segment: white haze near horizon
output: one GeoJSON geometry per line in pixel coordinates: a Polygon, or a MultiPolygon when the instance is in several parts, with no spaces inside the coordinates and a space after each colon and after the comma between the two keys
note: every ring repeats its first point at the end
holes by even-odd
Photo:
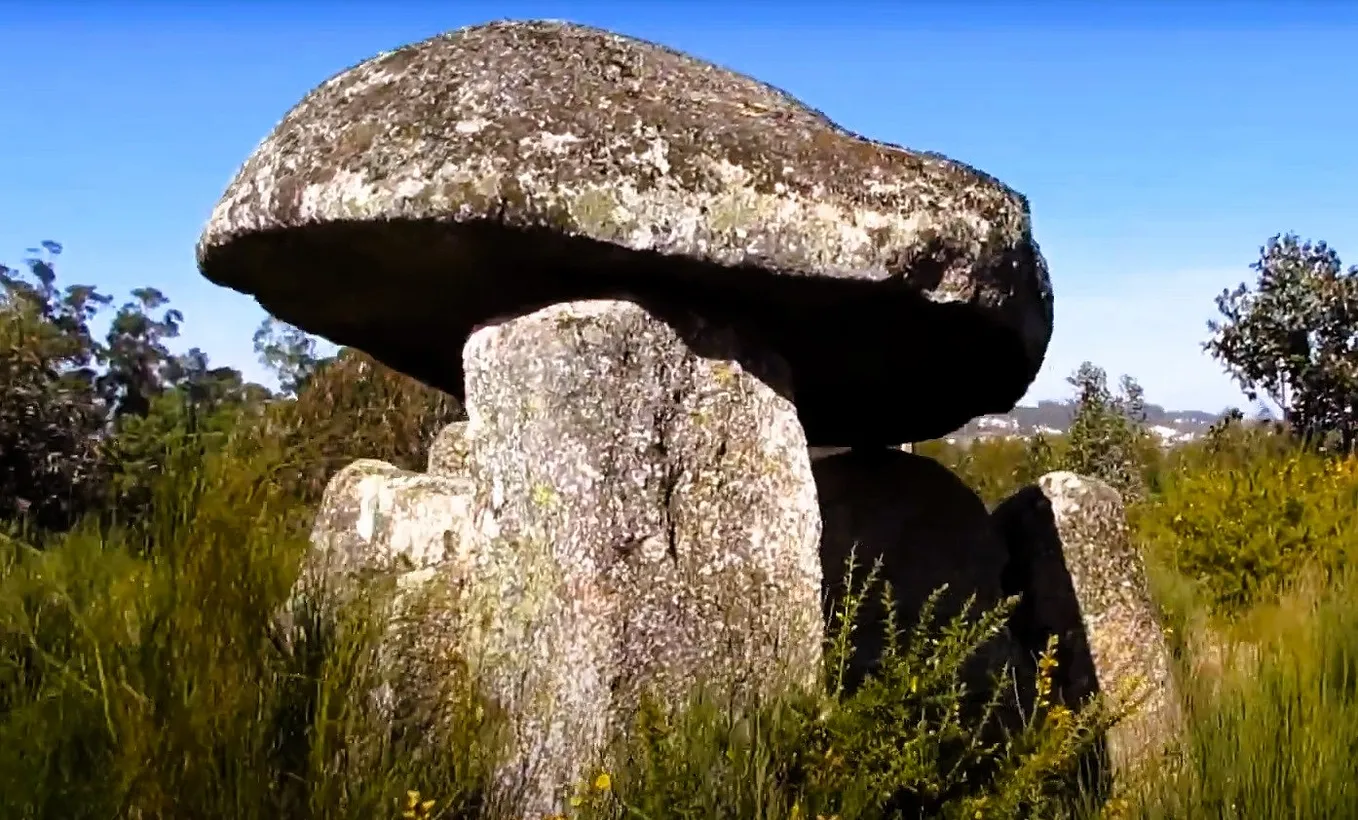
{"type": "Polygon", "coordinates": [[[1029,406],[1040,400],[1069,398],[1071,389],[1066,380],[1086,359],[1105,369],[1112,385],[1124,374],[1134,377],[1144,389],[1147,401],[1171,410],[1219,411],[1234,406],[1250,412],[1253,406],[1220,365],[1201,348],[1209,335],[1206,322],[1218,315],[1213,299],[1222,291],[1253,280],[1251,270],[1225,268],[1212,270],[1194,270],[1158,275],[1131,276],[1100,282],[1100,293],[1061,294],[1059,279],[1055,284],[1055,314],[1053,338],[1041,371],[1021,403],[1029,406]]]}

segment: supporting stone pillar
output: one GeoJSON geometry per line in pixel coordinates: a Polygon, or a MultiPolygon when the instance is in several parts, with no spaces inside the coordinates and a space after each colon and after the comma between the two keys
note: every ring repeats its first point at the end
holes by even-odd
{"type": "Polygon", "coordinates": [[[478,329],[465,345],[468,467],[474,486],[472,537],[482,629],[474,638],[485,683],[513,718],[514,752],[499,786],[519,792],[525,817],[554,812],[582,768],[598,754],[615,724],[645,693],[680,697],[701,683],[748,691],[817,681],[823,629],[820,619],[819,512],[805,437],[796,415],[783,361],[735,331],[689,314],[661,317],[630,301],[595,300],[560,304],[478,329]]]}
{"type": "Polygon", "coordinates": [[[1111,776],[1124,776],[1165,749],[1181,728],[1182,712],[1171,670],[1170,653],[1139,551],[1129,535],[1123,502],[1116,490],[1099,480],[1064,471],[1050,473],[1006,499],[991,514],[1011,553],[1007,590],[1024,598],[1014,620],[1015,630],[1031,653],[1038,651],[1051,634],[1059,637],[1056,695],[1073,709],[1099,694],[1112,697],[1117,704],[1137,703],[1135,712],[1107,735],[1107,753],[1111,776]]]}

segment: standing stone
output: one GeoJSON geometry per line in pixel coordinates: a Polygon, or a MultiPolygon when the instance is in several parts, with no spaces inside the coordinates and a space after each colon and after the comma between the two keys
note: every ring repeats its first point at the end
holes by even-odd
{"type": "MultiPolygon", "coordinates": [[[[465,468],[474,489],[476,583],[484,617],[473,618],[466,638],[502,655],[485,663],[492,685],[524,717],[518,750],[533,810],[547,806],[643,685],[678,690],[700,678],[771,685],[772,646],[808,681],[818,668],[819,517],[807,446],[881,446],[942,436],[982,413],[1007,411],[1023,395],[1042,363],[1054,322],[1051,285],[1024,196],[982,172],[946,157],[865,139],[772,86],[656,44],[569,22],[516,21],[469,27],[375,56],[319,85],[295,106],[247,159],[215,207],[195,249],[200,270],[209,280],[249,294],[278,318],[356,349],[466,401],[465,468]],[[929,401],[894,401],[904,383],[929,401]]],[[[455,447],[433,461],[431,473],[457,469],[455,447]]]]}
{"type": "Polygon", "coordinates": [[[437,712],[453,660],[449,649],[457,639],[447,609],[467,582],[472,562],[467,551],[472,497],[470,484],[463,480],[406,471],[384,462],[361,458],[335,474],[328,484],[312,529],[311,545],[292,596],[281,617],[287,635],[294,621],[295,607],[307,599],[322,606],[318,614],[333,626],[337,607],[356,600],[357,593],[378,591],[385,582],[393,584],[384,611],[376,613],[387,622],[378,650],[385,681],[374,694],[379,713],[388,721],[398,712],[437,712]],[[439,606],[426,606],[430,597],[439,600],[439,606]]]}
{"type": "Polygon", "coordinates": [[[1099,693],[1140,702],[1139,709],[1107,735],[1108,755],[1114,777],[1153,757],[1176,734],[1182,716],[1172,676],[1169,650],[1148,585],[1141,555],[1129,536],[1122,500],[1115,489],[1100,481],[1068,472],[1052,472],[1005,500],[993,512],[997,527],[1006,537],[1012,557],[1007,584],[1024,599],[1015,618],[1015,629],[1031,652],[1039,652],[1050,634],[1059,638],[1055,691],[1067,705],[1077,708],[1099,693]]]}
{"type": "Polygon", "coordinates": [[[821,645],[819,539],[820,523],[806,442],[792,405],[785,363],[734,329],[679,312],[661,316],[633,302],[600,300],[557,305],[477,330],[465,350],[470,470],[475,487],[473,548],[484,629],[474,651],[493,696],[516,718],[514,751],[501,786],[524,791],[522,810],[531,817],[549,812],[644,694],[678,698],[707,683],[738,695],[818,682],[821,645]]]}
{"type": "MultiPolygon", "coordinates": [[[[823,521],[821,551],[827,608],[838,607],[849,580],[844,571],[851,552],[856,566],[853,583],[858,588],[876,561],[881,560],[880,579],[892,584],[898,627],[908,631],[917,624],[922,604],[937,590],[947,585],[933,617],[941,624],[959,613],[969,596],[975,596],[971,617],[998,606],[1004,598],[1001,577],[1007,558],[1007,547],[993,527],[983,501],[955,475],[934,460],[893,448],[857,448],[814,460],[813,466],[823,521]]],[[[1032,681],[1034,665],[1006,632],[985,646],[969,668],[970,689],[983,701],[989,693],[989,675],[1008,663],[1022,685],[1032,681]]],[[[882,652],[884,610],[878,590],[866,597],[855,637],[852,683],[873,670],[882,652]]],[[[1009,702],[1007,716],[1017,717],[1020,704],[1009,702]]]]}
{"type": "Polygon", "coordinates": [[[448,425],[439,432],[432,443],[428,455],[427,472],[432,475],[452,477],[465,477],[467,473],[467,460],[469,449],[466,430],[468,422],[460,421],[448,425]]]}

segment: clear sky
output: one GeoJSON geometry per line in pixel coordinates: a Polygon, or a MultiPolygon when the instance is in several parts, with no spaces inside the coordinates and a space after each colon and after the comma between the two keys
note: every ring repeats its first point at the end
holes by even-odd
{"type": "Polygon", "coordinates": [[[550,17],[597,25],[669,44],[780,86],[860,134],[936,152],[982,167],[1030,197],[1038,239],[1052,268],[1057,314],[1053,344],[1029,399],[1065,396],[1064,378],[1084,359],[1140,379],[1151,401],[1176,409],[1218,409],[1243,399],[1200,348],[1215,293],[1252,276],[1248,266],[1267,237],[1286,230],[1329,241],[1350,264],[1358,263],[1358,2],[1038,2],[836,2],[669,0],[617,2],[377,2],[73,0],[0,0],[0,98],[7,121],[0,133],[0,259],[15,265],[28,247],[48,238],[64,243],[63,280],[93,283],[120,296],[142,283],[159,286],[186,315],[183,345],[201,345],[214,359],[263,379],[249,340],[263,314],[251,299],[202,281],[194,268],[193,243],[213,204],[240,163],[289,108],[320,81],[380,51],[461,26],[501,18],[550,17]]]}

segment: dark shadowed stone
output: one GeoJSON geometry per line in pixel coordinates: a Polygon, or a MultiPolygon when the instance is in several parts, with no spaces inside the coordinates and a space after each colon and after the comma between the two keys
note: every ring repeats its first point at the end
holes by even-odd
{"type": "Polygon", "coordinates": [[[1006,591],[1023,597],[1012,628],[1030,652],[1039,652],[1050,634],[1059,638],[1054,691],[1067,705],[1077,708],[1096,695],[1105,694],[1120,703],[1139,702],[1137,712],[1110,732],[1106,742],[1113,777],[1155,756],[1176,734],[1181,715],[1171,670],[1169,648],[1148,586],[1141,555],[1129,535],[1123,504],[1118,492],[1103,482],[1068,472],[1053,472],[1005,500],[992,514],[1009,547],[1012,559],[1006,577],[1006,591]]]}
{"type": "Polygon", "coordinates": [[[365,350],[389,365],[463,398],[462,343],[477,324],[568,300],[604,297],[661,298],[757,330],[790,366],[805,432],[812,444],[888,443],[942,436],[980,413],[1010,410],[1042,363],[1052,328],[1052,291],[1024,197],[979,171],[941,156],[862,139],[773,87],[656,44],[564,22],[499,22],[455,31],[372,58],[324,83],[301,101],[246,161],[214,210],[197,247],[199,267],[208,279],[255,296],[268,311],[311,332],[365,350]],[[888,401],[904,384],[930,401],[888,401]]]}
{"type": "MultiPolygon", "coordinates": [[[[847,579],[844,571],[852,550],[855,566],[854,585],[860,585],[876,561],[881,560],[881,579],[892,584],[899,627],[910,631],[919,620],[920,608],[934,591],[947,585],[934,618],[947,620],[958,613],[969,596],[975,595],[973,616],[999,605],[1004,597],[1001,578],[1007,556],[1005,543],[993,527],[983,501],[947,468],[928,458],[892,448],[857,448],[815,459],[813,465],[822,516],[821,552],[827,613],[842,601],[847,579]]],[[[1001,633],[984,648],[970,669],[969,680],[979,703],[988,693],[988,675],[1008,663],[1021,688],[1029,686],[1035,671],[1030,657],[1021,652],[1010,634],[1001,633]]],[[[882,620],[885,614],[878,593],[866,599],[855,640],[851,685],[877,664],[883,646],[882,620]]],[[[1010,700],[1006,715],[1017,719],[1021,704],[1010,700]]]]}
{"type": "Polygon", "coordinates": [[[632,302],[601,300],[561,304],[479,329],[466,344],[468,471],[474,488],[472,547],[476,565],[471,621],[482,625],[471,651],[494,698],[513,718],[513,754],[497,783],[505,794],[521,795],[521,816],[540,817],[560,810],[562,799],[647,692],[673,702],[703,685],[718,687],[718,697],[785,691],[788,685],[810,686],[818,681],[821,653],[819,520],[807,446],[788,392],[786,365],[754,340],[690,314],[659,315],[632,302]]]}

